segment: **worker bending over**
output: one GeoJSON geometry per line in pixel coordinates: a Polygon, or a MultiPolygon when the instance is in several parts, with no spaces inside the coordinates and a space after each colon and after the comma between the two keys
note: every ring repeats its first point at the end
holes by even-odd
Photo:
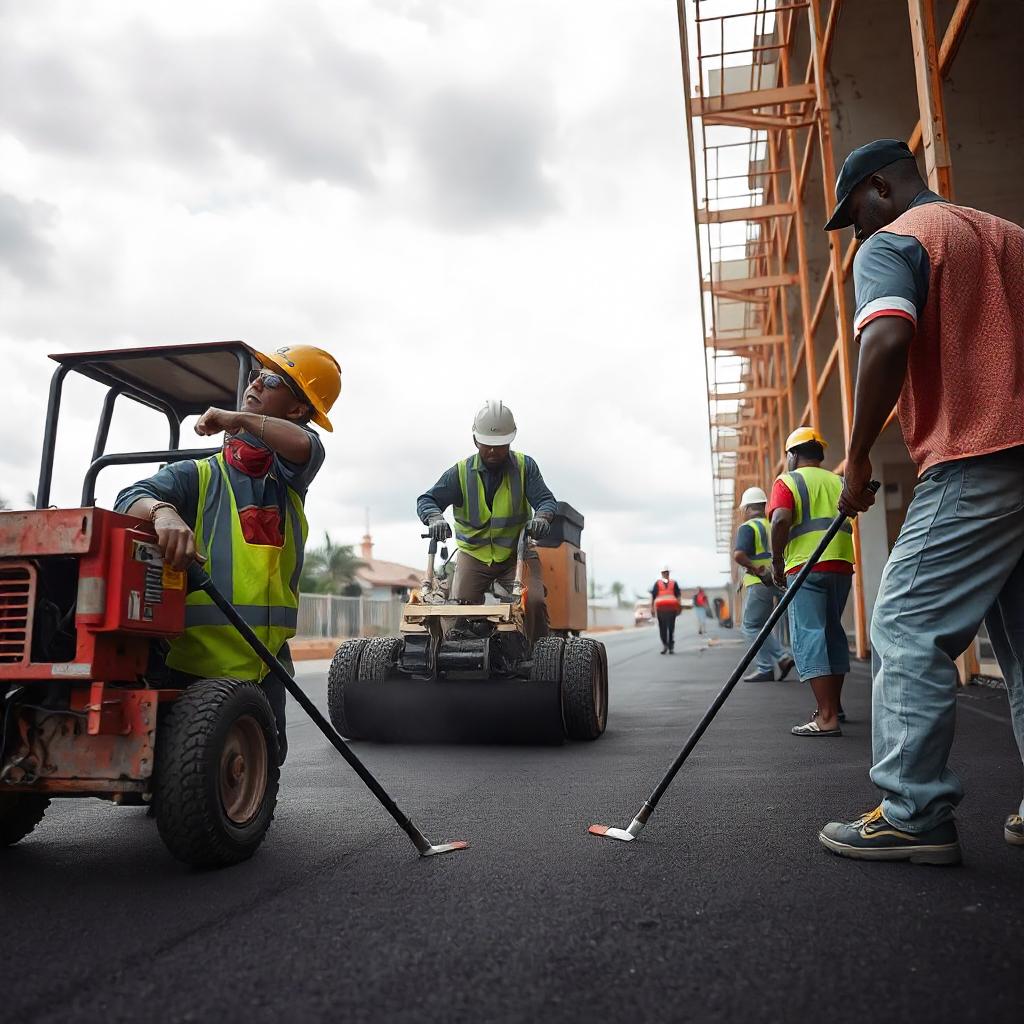
{"type": "MultiPolygon", "coordinates": [[[[517,539],[525,526],[528,536],[538,540],[548,533],[557,504],[533,458],[509,449],[518,431],[512,411],[499,400],[489,401],[479,410],[473,422],[472,433],[477,452],[447,469],[434,486],[417,498],[417,514],[435,540],[442,542],[453,534],[442,513],[453,506],[456,543],[459,549],[451,597],[460,604],[482,604],[486,590],[496,581],[510,591],[515,580],[517,539]]],[[[526,611],[526,632],[532,642],[548,633],[548,616],[539,558],[535,550],[527,550],[527,567],[529,572],[526,611]]]]}
{"type": "MultiPolygon", "coordinates": [[[[114,509],[152,521],[166,563],[183,571],[199,556],[218,590],[230,601],[266,646],[290,668],[287,640],[296,633],[299,598],[298,586],[307,531],[303,508],[306,491],[323,463],[325,449],[309,422],[331,431],[328,413],[341,391],[341,372],[336,360],[322,349],[303,345],[282,347],[269,355],[257,355],[264,369],[253,372],[238,411],[210,407],[194,426],[197,435],[225,434],[222,450],[208,459],[176,462],[119,493],[114,509]]],[[[280,760],[283,764],[287,748],[284,688],[203,591],[193,591],[186,598],[184,635],[171,641],[165,664],[185,684],[200,678],[229,677],[262,682],[277,723],[280,760]]]]}
{"type": "MultiPolygon", "coordinates": [[[[751,641],[757,636],[774,609],[781,592],[774,586],[771,569],[770,526],[766,514],[767,497],[761,487],[746,488],[741,498],[740,509],[744,522],[737,531],[732,558],[745,572],[742,582],[744,590],[744,604],[741,630],[745,638],[751,641]]],[[[743,678],[747,682],[774,681],[777,668],[780,680],[784,680],[792,669],[795,661],[784,649],[773,631],[768,636],[758,652],[755,662],[755,672],[743,678]]]]}
{"type": "MultiPolygon", "coordinates": [[[[845,521],[788,607],[793,652],[801,681],[809,683],[818,703],[811,720],[790,730],[799,737],[841,737],[841,690],[850,666],[848,639],[841,619],[851,590],[854,556],[851,524],[845,521]]],[[[818,431],[808,426],[794,430],[786,441],[787,471],[774,484],[770,504],[773,579],[776,586],[784,589],[813,553],[834,519],[843,480],[835,474],[821,467],[827,442],[818,431]]]]}

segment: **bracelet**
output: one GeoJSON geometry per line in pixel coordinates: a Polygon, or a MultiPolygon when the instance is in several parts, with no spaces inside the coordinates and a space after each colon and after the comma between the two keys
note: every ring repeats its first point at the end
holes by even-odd
{"type": "Polygon", "coordinates": [[[262,441],[264,439],[264,435],[267,419],[267,415],[263,415],[261,421],[259,437],[262,441]]]}
{"type": "Polygon", "coordinates": [[[155,523],[156,513],[162,508],[167,508],[172,510],[177,516],[178,512],[175,506],[169,502],[162,502],[162,501],[154,504],[151,509],[149,516],[151,523],[155,523]]]}

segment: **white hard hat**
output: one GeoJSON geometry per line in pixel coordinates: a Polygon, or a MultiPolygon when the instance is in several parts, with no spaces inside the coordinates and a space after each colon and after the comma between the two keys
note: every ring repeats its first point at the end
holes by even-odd
{"type": "Polygon", "coordinates": [[[670,568],[667,564],[662,567],[661,571],[662,573],[669,572],[670,572],[670,568]]]}
{"type": "Polygon", "coordinates": [[[766,504],[768,499],[764,491],[758,487],[751,487],[746,489],[743,493],[739,503],[740,508],[746,507],[751,505],[766,504]]]}
{"type": "Polygon", "coordinates": [[[483,445],[500,446],[511,444],[518,432],[512,411],[500,400],[488,400],[475,416],[473,423],[473,435],[475,440],[483,445]]]}

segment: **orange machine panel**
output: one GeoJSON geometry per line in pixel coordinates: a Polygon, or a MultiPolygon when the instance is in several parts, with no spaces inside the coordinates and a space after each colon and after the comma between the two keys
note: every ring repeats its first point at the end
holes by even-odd
{"type": "Polygon", "coordinates": [[[577,547],[566,542],[556,547],[536,547],[541,562],[544,582],[547,589],[547,601],[551,629],[581,631],[587,629],[587,588],[586,555],[577,547]]]}

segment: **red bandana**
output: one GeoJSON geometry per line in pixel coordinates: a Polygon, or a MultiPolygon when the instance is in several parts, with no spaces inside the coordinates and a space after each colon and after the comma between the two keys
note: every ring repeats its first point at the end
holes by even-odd
{"type": "Polygon", "coordinates": [[[225,459],[230,466],[251,477],[264,477],[270,471],[273,461],[273,452],[267,448],[250,444],[234,436],[227,436],[224,441],[223,452],[225,459]]]}

